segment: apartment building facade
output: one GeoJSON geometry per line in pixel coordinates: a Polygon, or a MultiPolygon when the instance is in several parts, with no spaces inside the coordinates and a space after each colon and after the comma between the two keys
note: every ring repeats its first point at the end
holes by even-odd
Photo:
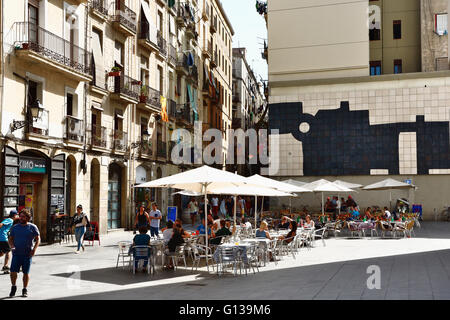
{"type": "Polygon", "coordinates": [[[172,148],[182,139],[172,134],[178,127],[194,133],[194,120],[202,121],[205,116],[204,97],[201,86],[204,61],[201,27],[205,22],[202,17],[205,5],[204,1],[106,0],[20,0],[2,7],[2,28],[3,32],[1,130],[3,172],[1,185],[4,195],[2,209],[5,215],[10,209],[26,207],[32,209],[34,221],[43,232],[44,239],[51,236],[55,213],[74,214],[76,205],[81,204],[92,221],[98,222],[100,233],[132,226],[137,205],[143,203],[149,207],[151,202],[156,202],[164,214],[171,205],[180,206],[181,198],[171,196],[171,190],[133,188],[134,185],[192,168],[192,164],[176,165],[171,160],[172,148]]]}
{"type": "MultiPolygon", "coordinates": [[[[236,131],[240,129],[245,131],[249,129],[255,129],[256,125],[263,114],[266,107],[266,103],[262,91],[262,84],[257,80],[256,76],[247,61],[246,54],[246,48],[233,48],[233,77],[232,120],[232,129],[236,131]]],[[[235,160],[233,169],[242,175],[252,175],[251,168],[248,163],[245,165],[237,165],[237,160],[235,160]]],[[[247,154],[245,158],[249,160],[248,152],[250,151],[247,144],[245,150],[247,154]]],[[[236,156],[239,142],[235,142],[235,158],[236,156]]]]}
{"type": "MultiPolygon", "coordinates": [[[[394,197],[406,197],[413,203],[423,204],[425,218],[434,218],[434,213],[444,209],[449,188],[450,150],[449,138],[450,100],[447,22],[448,1],[380,1],[305,1],[301,3],[285,0],[268,2],[268,41],[270,102],[269,117],[269,128],[279,130],[279,135],[272,135],[271,151],[274,156],[268,173],[277,177],[291,177],[307,182],[322,178],[329,179],[340,179],[365,185],[389,177],[399,180],[411,182],[419,188],[415,191],[394,193],[394,197]],[[286,32],[286,28],[303,31],[299,32],[286,32]]],[[[381,192],[361,192],[357,196],[359,206],[389,205],[389,193],[381,192]]],[[[306,195],[296,204],[303,205],[305,201],[319,209],[319,204],[313,195],[306,195]]]]}

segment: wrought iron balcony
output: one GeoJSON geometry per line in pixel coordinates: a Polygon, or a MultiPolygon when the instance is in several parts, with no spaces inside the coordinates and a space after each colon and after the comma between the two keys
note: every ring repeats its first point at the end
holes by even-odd
{"type": "Polygon", "coordinates": [[[188,59],[188,57],[186,53],[180,53],[178,54],[177,65],[177,71],[178,71],[187,75],[189,74],[188,59]]]}
{"type": "Polygon", "coordinates": [[[172,100],[173,99],[168,99],[168,116],[173,119],[176,119],[177,115],[177,105],[176,101],[172,100]]]}
{"type": "Polygon", "coordinates": [[[193,117],[191,108],[189,103],[187,103],[183,105],[178,107],[177,110],[177,116],[176,120],[181,123],[192,125],[193,125],[194,121],[193,122],[194,117],[193,117]]]}
{"type": "Polygon", "coordinates": [[[177,51],[175,47],[171,44],[169,44],[169,52],[168,61],[172,66],[176,66],[177,62],[177,51]]]}
{"type": "Polygon", "coordinates": [[[117,94],[120,99],[123,99],[130,103],[134,103],[139,100],[141,84],[141,81],[133,79],[132,78],[121,73],[121,76],[111,77],[109,79],[109,84],[113,86],[109,89],[115,94],[117,94]]]}
{"type": "Polygon", "coordinates": [[[214,17],[211,22],[210,27],[210,32],[213,34],[217,32],[217,28],[218,22],[217,24],[218,19],[217,21],[217,16],[214,16],[214,17]]]}
{"type": "Polygon", "coordinates": [[[100,126],[92,125],[90,135],[91,133],[90,139],[90,143],[91,147],[94,147],[107,148],[107,128],[102,126],[100,126]]]}
{"type": "Polygon", "coordinates": [[[198,81],[198,69],[196,65],[194,65],[189,67],[189,72],[188,76],[191,81],[196,85],[197,85],[198,81]]]}
{"type": "Polygon", "coordinates": [[[83,120],[81,120],[71,116],[66,116],[66,129],[65,138],[68,140],[73,141],[79,143],[83,143],[84,141],[84,131],[85,133],[83,120]]]}
{"type": "Polygon", "coordinates": [[[163,37],[160,31],[158,31],[157,34],[157,45],[159,49],[160,54],[164,56],[168,55],[167,54],[167,43],[165,39],[163,37]]]}
{"type": "Polygon", "coordinates": [[[218,62],[218,56],[217,51],[214,51],[214,52],[211,57],[210,64],[210,66],[212,69],[217,68],[218,62]]]}
{"type": "Polygon", "coordinates": [[[164,141],[157,140],[157,157],[162,158],[167,158],[167,143],[164,141]]]}
{"type": "Polygon", "coordinates": [[[211,59],[211,58],[213,54],[212,44],[209,40],[206,47],[203,47],[202,53],[204,58],[206,58],[211,59]]]}
{"type": "Polygon", "coordinates": [[[90,3],[91,9],[95,12],[97,12],[104,16],[108,16],[108,6],[105,1],[106,0],[92,0],[90,3]]]}
{"type": "Polygon", "coordinates": [[[128,136],[127,133],[120,130],[113,130],[113,134],[112,137],[113,143],[112,148],[119,151],[125,152],[127,149],[128,140],[128,136]]]}
{"type": "Polygon", "coordinates": [[[202,16],[202,17],[204,21],[208,21],[209,19],[209,4],[207,3],[205,3],[205,5],[203,9],[202,16]]]}
{"type": "Polygon", "coordinates": [[[194,10],[191,5],[187,2],[182,3],[180,0],[178,3],[177,10],[177,14],[176,21],[179,27],[186,27],[187,23],[190,21],[195,21],[194,14],[194,10]]]}
{"type": "Polygon", "coordinates": [[[137,31],[136,13],[132,10],[123,4],[118,0],[116,0],[115,9],[115,13],[112,17],[112,20],[115,25],[117,30],[122,32],[132,37],[137,31]]]}
{"type": "Polygon", "coordinates": [[[64,72],[68,72],[72,75],[79,77],[82,80],[89,80],[91,72],[91,53],[84,49],[30,22],[16,22],[13,27],[14,45],[17,55],[26,58],[35,62],[40,62],[58,70],[64,72]]]}
{"type": "Polygon", "coordinates": [[[140,103],[145,103],[154,107],[160,110],[161,108],[161,102],[160,100],[161,92],[155,89],[148,86],[141,87],[140,103]]]}
{"type": "Polygon", "coordinates": [[[140,145],[139,147],[139,151],[141,154],[142,155],[152,156],[153,154],[153,149],[151,140],[145,140],[141,137],[140,145]]]}
{"type": "Polygon", "coordinates": [[[140,23],[140,27],[138,37],[138,42],[146,47],[151,50],[157,51],[159,48],[157,42],[158,42],[156,36],[155,38],[151,37],[151,27],[155,28],[155,27],[151,25],[146,21],[141,21],[140,23]]]}

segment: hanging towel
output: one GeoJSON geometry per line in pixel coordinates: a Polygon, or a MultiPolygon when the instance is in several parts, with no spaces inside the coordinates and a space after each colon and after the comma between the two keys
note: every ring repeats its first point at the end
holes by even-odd
{"type": "Polygon", "coordinates": [[[188,60],[187,58],[187,62],[188,66],[193,66],[194,64],[194,58],[191,52],[189,52],[187,56],[188,60]]]}

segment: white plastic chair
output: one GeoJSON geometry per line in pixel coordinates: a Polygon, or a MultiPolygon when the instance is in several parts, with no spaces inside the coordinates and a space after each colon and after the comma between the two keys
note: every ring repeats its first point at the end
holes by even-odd
{"type": "Polygon", "coordinates": [[[119,260],[123,261],[122,262],[122,269],[123,267],[124,269],[127,262],[129,268],[132,258],[129,253],[130,243],[131,242],[129,242],[122,241],[118,243],[118,248],[119,250],[117,258],[116,267],[117,268],[118,268],[119,260]]]}

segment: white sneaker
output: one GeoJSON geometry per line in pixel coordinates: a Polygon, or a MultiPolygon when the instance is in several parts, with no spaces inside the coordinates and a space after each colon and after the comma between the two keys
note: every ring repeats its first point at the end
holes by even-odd
{"type": "Polygon", "coordinates": [[[78,254],[81,252],[78,250],[76,250],[75,253],[78,254]]]}

